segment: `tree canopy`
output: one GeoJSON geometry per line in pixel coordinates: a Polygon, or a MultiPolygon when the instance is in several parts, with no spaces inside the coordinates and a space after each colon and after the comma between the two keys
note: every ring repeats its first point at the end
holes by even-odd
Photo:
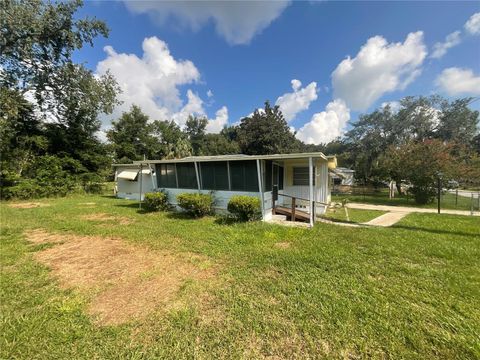
{"type": "Polygon", "coordinates": [[[269,102],[266,100],[264,109],[256,109],[251,116],[243,118],[237,129],[238,140],[242,153],[252,155],[256,155],[282,153],[286,153],[298,151],[300,147],[300,141],[296,139],[295,134],[290,129],[278,106],[271,107],[269,102]]]}

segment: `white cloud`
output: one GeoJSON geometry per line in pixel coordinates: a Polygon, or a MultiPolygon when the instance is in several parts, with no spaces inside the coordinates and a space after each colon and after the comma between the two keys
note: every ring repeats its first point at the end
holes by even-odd
{"type": "Polygon", "coordinates": [[[447,50],[461,43],[461,33],[460,31],[456,31],[446,36],[444,43],[443,42],[437,42],[434,46],[433,52],[431,55],[432,58],[437,58],[437,59],[442,57],[446,54],[447,50]]]}
{"type": "Polygon", "coordinates": [[[438,86],[448,94],[452,96],[459,95],[465,95],[480,96],[480,75],[475,75],[471,69],[465,69],[454,67],[443,70],[436,80],[436,85],[438,86]]]}
{"type": "MultiPolygon", "coordinates": [[[[206,116],[202,99],[190,89],[187,92],[187,101],[184,105],[180,95],[179,86],[198,82],[200,78],[200,73],[194,64],[188,60],[177,60],[171,54],[166,43],[156,37],[144,38],[142,46],[144,52],[141,58],[134,54],[117,53],[111,46],[105,47],[106,59],[98,63],[96,71],[100,75],[105,73],[109,70],[115,77],[122,91],[118,97],[123,103],[117,107],[112,115],[103,119],[108,126],[109,120],[120,117],[121,113],[130,109],[131,105],[136,104],[153,120],[164,120],[173,119],[178,125],[183,126],[189,115],[206,116]]],[[[210,89],[206,96],[214,95],[210,89]]],[[[227,115],[228,122],[228,112],[224,110],[227,115]]]]}
{"type": "Polygon", "coordinates": [[[350,111],[343,100],[337,99],[328,104],[325,111],[320,112],[313,115],[311,121],[305,124],[297,133],[297,138],[308,144],[315,144],[326,143],[344,134],[347,124],[350,119],[350,111]]]}
{"type": "Polygon", "coordinates": [[[224,127],[224,126],[228,124],[228,110],[226,106],[221,107],[216,113],[216,115],[215,119],[210,119],[207,125],[206,130],[208,133],[219,133],[224,127]]]}
{"type": "Polygon", "coordinates": [[[480,35],[480,12],[473,14],[465,24],[464,27],[467,32],[472,35],[480,35]]]}
{"type": "Polygon", "coordinates": [[[284,10],[289,5],[290,1],[282,0],[276,1],[160,1],[125,1],[126,7],[131,11],[135,13],[145,13],[149,15],[161,25],[167,24],[171,20],[175,20],[174,25],[182,27],[187,27],[195,31],[199,30],[202,26],[212,22],[215,26],[216,32],[224,38],[230,44],[245,44],[250,42],[252,38],[270,25],[284,10]]]}
{"type": "Polygon", "coordinates": [[[108,69],[114,75],[122,91],[118,98],[124,103],[117,108],[114,116],[118,116],[121,112],[129,109],[132,104],[137,104],[153,119],[167,119],[171,113],[178,110],[182,105],[178,86],[199,81],[200,73],[193,63],[188,60],[177,60],[171,55],[166,43],[156,37],[144,38],[142,46],[144,52],[141,58],[134,54],[117,53],[110,45],[103,48],[107,54],[106,59],[97,63],[96,74],[104,74],[108,69]]]}
{"type": "Polygon", "coordinates": [[[302,83],[298,80],[294,78],[291,82],[293,91],[292,93],[287,93],[279,97],[276,101],[276,105],[278,105],[284,116],[287,121],[293,120],[298,113],[305,110],[309,108],[310,103],[317,99],[317,86],[316,82],[312,82],[307,86],[301,89],[302,83]]]}
{"type": "Polygon", "coordinates": [[[200,116],[204,116],[205,114],[203,106],[203,101],[198,95],[194,93],[189,89],[187,92],[187,97],[188,101],[179,112],[172,114],[171,118],[178,124],[182,126],[185,124],[190,114],[191,115],[200,116]]]}
{"type": "Polygon", "coordinates": [[[404,43],[389,43],[381,36],[376,36],[369,39],[354,58],[348,57],[339,64],[332,74],[332,83],[334,91],[334,98],[343,98],[350,109],[364,111],[385,93],[406,88],[421,72],[421,66],[427,54],[426,48],[423,42],[423,33],[419,31],[408,35],[404,43]]]}

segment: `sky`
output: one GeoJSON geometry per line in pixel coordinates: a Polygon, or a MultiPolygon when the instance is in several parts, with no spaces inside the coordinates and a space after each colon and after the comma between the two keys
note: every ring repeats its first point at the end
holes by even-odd
{"type": "MultiPolygon", "coordinates": [[[[75,60],[83,63],[100,76],[109,70],[116,78],[122,90],[119,98],[122,102],[111,115],[102,117],[103,129],[107,129],[112,122],[135,103],[153,120],[173,120],[182,126],[190,114],[209,118],[207,132],[219,132],[224,126],[235,124],[262,106],[266,100],[279,106],[291,128],[302,141],[315,144],[326,143],[345,133],[360,115],[389,104],[394,110],[404,96],[440,94],[450,99],[462,97],[480,97],[480,2],[412,1],[314,1],[306,2],[279,0],[275,1],[219,1],[167,2],[145,1],[87,1],[77,17],[92,16],[105,21],[110,29],[110,37],[96,39],[93,47],[86,46],[75,53],[75,60]]],[[[480,100],[471,104],[472,109],[480,109],[480,100]]]]}

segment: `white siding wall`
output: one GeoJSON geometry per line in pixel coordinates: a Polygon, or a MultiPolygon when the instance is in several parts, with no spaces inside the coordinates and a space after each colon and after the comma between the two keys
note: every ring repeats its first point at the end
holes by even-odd
{"type": "Polygon", "coordinates": [[[142,199],[145,193],[154,191],[154,187],[152,182],[152,178],[151,174],[146,174],[138,175],[136,181],[131,181],[123,179],[118,179],[116,175],[123,170],[132,169],[131,167],[129,168],[116,168],[115,178],[117,187],[117,197],[126,199],[137,200],[139,199],[140,187],[139,181],[142,176],[142,199]]]}

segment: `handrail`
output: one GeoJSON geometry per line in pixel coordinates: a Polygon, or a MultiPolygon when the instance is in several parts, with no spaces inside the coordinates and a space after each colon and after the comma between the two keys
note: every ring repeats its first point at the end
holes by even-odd
{"type": "MultiPolygon", "coordinates": [[[[310,199],[303,198],[289,195],[285,194],[282,194],[278,193],[278,196],[288,197],[289,198],[301,200],[306,201],[310,201],[310,199]]],[[[319,201],[315,201],[316,204],[327,205],[327,206],[329,205],[328,203],[324,203],[319,201]]],[[[312,201],[314,201],[313,199],[312,201]]]]}

